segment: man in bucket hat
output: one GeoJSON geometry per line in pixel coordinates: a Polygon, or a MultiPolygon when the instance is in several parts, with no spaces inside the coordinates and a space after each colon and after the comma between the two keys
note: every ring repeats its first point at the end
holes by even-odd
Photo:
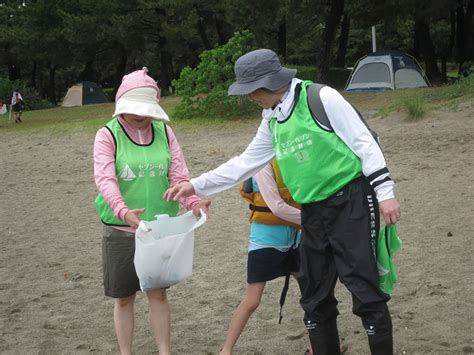
{"type": "Polygon", "coordinates": [[[253,175],[265,166],[275,156],[284,181],[295,201],[302,205],[302,240],[300,245],[302,296],[300,302],[305,312],[304,320],[314,353],[331,355],[340,353],[338,332],[336,320],[338,313],[334,289],[338,277],[352,295],[354,313],[360,317],[367,333],[371,353],[375,355],[393,355],[392,325],[387,303],[389,296],[381,291],[378,285],[378,276],[375,253],[380,213],[387,225],[395,223],[400,219],[400,206],[394,195],[394,183],[391,179],[381,149],[352,106],[336,90],[324,86],[320,92],[321,102],[330,122],[330,127],[314,119],[308,104],[308,87],[313,83],[295,78],[296,71],[282,67],[275,52],[267,49],[259,49],[241,56],[235,64],[236,82],[229,87],[229,95],[245,95],[263,108],[262,121],[255,137],[243,153],[209,172],[169,189],[163,196],[167,199],[175,199],[195,193],[205,196],[222,191],[253,175]]]}
{"type": "MultiPolygon", "coordinates": [[[[169,121],[168,116],[159,104],[160,91],[154,79],[149,76],[147,68],[143,68],[124,76],[116,96],[114,118],[98,131],[94,143],[94,175],[99,194],[96,199],[96,205],[99,217],[103,224],[102,252],[103,264],[103,281],[105,295],[114,298],[114,321],[117,338],[121,354],[132,354],[134,322],[134,305],[136,294],[140,289],[139,281],[134,265],[135,240],[134,233],[141,220],[154,220],[157,214],[177,215],[179,203],[166,201],[161,197],[168,187],[183,181],[189,181],[188,171],[182,151],[172,130],[165,122],[169,121]]],[[[148,300],[150,323],[160,354],[170,354],[170,308],[168,302],[166,289],[150,289],[145,292],[148,300]]],[[[194,195],[179,200],[184,208],[198,214],[201,208],[207,214],[210,202],[194,195]]]]}

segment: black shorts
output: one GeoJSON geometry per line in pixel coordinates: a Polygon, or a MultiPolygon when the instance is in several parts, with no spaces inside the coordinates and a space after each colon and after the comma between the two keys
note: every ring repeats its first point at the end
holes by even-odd
{"type": "Polygon", "coordinates": [[[114,298],[122,298],[130,296],[140,290],[139,280],[134,267],[135,239],[133,233],[126,232],[118,230],[110,226],[104,225],[103,230],[102,252],[103,266],[103,282],[105,295],[114,298]]]}
{"type": "Polygon", "coordinates": [[[298,248],[283,252],[273,248],[266,248],[262,249],[254,250],[248,253],[247,274],[247,282],[249,283],[264,282],[272,280],[285,275],[290,272],[298,272],[300,263],[299,252],[298,248]]]}
{"type": "Polygon", "coordinates": [[[18,104],[16,104],[12,106],[12,112],[22,112],[24,109],[24,105],[20,103],[18,104]]]}

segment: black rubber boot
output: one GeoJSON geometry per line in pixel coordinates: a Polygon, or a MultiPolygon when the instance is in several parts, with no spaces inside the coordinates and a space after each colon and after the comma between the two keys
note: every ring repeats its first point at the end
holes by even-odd
{"type": "Polygon", "coordinates": [[[336,321],[335,319],[324,323],[308,323],[306,324],[308,331],[312,349],[314,355],[340,355],[340,344],[336,321]]]}
{"type": "Polygon", "coordinates": [[[370,323],[366,319],[362,321],[367,333],[370,350],[372,355],[393,355],[393,345],[392,324],[390,315],[387,308],[386,311],[379,313],[377,318],[374,319],[378,320],[370,323]]]}
{"type": "Polygon", "coordinates": [[[377,334],[372,336],[368,336],[369,345],[372,355],[393,355],[393,339],[392,334],[377,334]]]}

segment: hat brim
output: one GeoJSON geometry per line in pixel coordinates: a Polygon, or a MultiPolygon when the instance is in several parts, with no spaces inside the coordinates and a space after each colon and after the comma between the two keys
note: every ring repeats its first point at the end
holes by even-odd
{"type": "Polygon", "coordinates": [[[113,117],[123,114],[132,114],[145,117],[150,117],[154,119],[169,122],[169,117],[162,107],[157,103],[145,103],[127,99],[122,96],[116,103],[115,111],[113,117]]]}
{"type": "Polygon", "coordinates": [[[259,89],[264,88],[269,90],[274,91],[279,89],[289,82],[295,77],[297,70],[288,68],[282,67],[279,71],[263,77],[254,81],[244,83],[236,81],[228,88],[228,95],[234,95],[236,96],[247,95],[259,89]]]}

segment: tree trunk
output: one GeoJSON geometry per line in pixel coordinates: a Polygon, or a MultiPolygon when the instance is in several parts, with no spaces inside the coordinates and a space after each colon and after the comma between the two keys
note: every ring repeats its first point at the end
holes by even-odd
{"type": "Polygon", "coordinates": [[[443,79],[444,77],[444,82],[448,81],[447,80],[447,62],[450,57],[452,57],[453,53],[454,44],[455,38],[455,30],[456,24],[455,20],[456,20],[454,11],[450,11],[450,34],[448,44],[448,46],[444,48],[441,52],[441,74],[443,79]]]}
{"type": "Polygon", "coordinates": [[[441,74],[442,80],[444,83],[447,82],[447,57],[443,56],[441,59],[441,74]]]}
{"type": "Polygon", "coordinates": [[[429,79],[432,83],[439,83],[443,82],[443,78],[439,69],[437,65],[437,60],[433,43],[431,38],[430,31],[429,23],[424,20],[426,19],[421,17],[421,16],[416,18],[415,23],[415,36],[418,37],[417,43],[419,43],[419,47],[421,55],[424,60],[426,68],[425,67],[426,74],[429,79]]]}
{"type": "Polygon", "coordinates": [[[350,24],[350,18],[346,15],[348,14],[344,14],[343,19],[341,25],[341,29],[339,39],[339,45],[336,58],[335,65],[338,67],[344,68],[345,66],[345,58],[347,50],[347,45],[349,36],[350,24]]]}
{"type": "Polygon", "coordinates": [[[225,33],[223,29],[225,27],[225,23],[223,21],[219,20],[218,16],[214,16],[215,26],[216,26],[216,30],[218,37],[218,41],[220,45],[221,45],[225,44],[228,40],[228,38],[225,33]]]}
{"type": "Polygon", "coordinates": [[[463,73],[462,72],[464,62],[469,59],[474,59],[474,48],[472,36],[472,31],[471,27],[474,8],[474,0],[470,0],[466,8],[466,11],[464,11],[463,0],[458,0],[458,4],[456,10],[456,38],[455,42],[456,44],[456,59],[459,65],[459,74],[463,73]]]}
{"type": "Polygon", "coordinates": [[[202,15],[201,17],[198,11],[197,13],[198,17],[197,26],[198,32],[200,36],[204,46],[206,50],[208,50],[212,49],[212,46],[210,42],[206,33],[206,30],[202,15]]]}
{"type": "Polygon", "coordinates": [[[316,59],[316,81],[320,83],[328,83],[328,78],[330,65],[331,51],[338,25],[340,22],[344,8],[344,0],[333,0],[331,3],[331,7],[327,16],[324,30],[322,36],[322,44],[316,59]]]}
{"type": "Polygon", "coordinates": [[[452,52],[456,50],[455,48],[456,32],[456,15],[454,10],[453,9],[450,13],[450,33],[448,49],[448,56],[451,57],[455,57],[455,53],[452,52]]]}
{"type": "Polygon", "coordinates": [[[50,62],[49,69],[49,76],[48,95],[49,101],[55,105],[57,105],[57,100],[55,90],[55,75],[56,67],[52,64],[50,62]]]}
{"type": "Polygon", "coordinates": [[[175,76],[173,66],[173,62],[171,54],[166,48],[167,39],[160,34],[158,36],[157,42],[160,54],[161,72],[159,76],[159,85],[162,91],[162,93],[167,92],[171,92],[171,83],[175,76]]]}
{"type": "MultiPolygon", "coordinates": [[[[161,90],[162,94],[166,92],[171,92],[171,83],[175,76],[173,66],[173,61],[172,54],[166,49],[167,43],[167,39],[162,34],[162,29],[160,25],[156,27],[155,37],[157,45],[159,49],[160,56],[161,72],[159,76],[158,84],[161,90]]],[[[155,11],[160,19],[166,17],[166,11],[161,8],[156,8],[155,11]]]]}
{"type": "Polygon", "coordinates": [[[463,2],[462,0],[458,0],[456,11],[456,38],[455,43],[456,41],[456,60],[459,65],[459,72],[461,71],[461,67],[465,60],[465,20],[463,2]]]}
{"type": "Polygon", "coordinates": [[[128,59],[128,55],[125,49],[121,46],[119,46],[118,51],[118,60],[115,71],[114,78],[114,87],[113,96],[114,98],[120,85],[126,69],[128,59]]]}
{"type": "Polygon", "coordinates": [[[11,64],[8,69],[9,73],[9,80],[11,81],[15,81],[21,79],[21,73],[19,68],[13,64],[11,64]]]}
{"type": "Polygon", "coordinates": [[[37,62],[35,61],[33,61],[33,65],[31,74],[30,79],[30,84],[33,88],[37,89],[36,84],[37,65],[37,62]]]}
{"type": "Polygon", "coordinates": [[[78,78],[79,81],[93,81],[93,82],[97,81],[95,75],[93,67],[93,60],[88,60],[90,61],[87,61],[82,72],[80,74],[78,78]]]}
{"type": "MultiPolygon", "coordinates": [[[[167,92],[172,92],[171,86],[171,82],[175,77],[173,66],[172,55],[167,51],[163,49],[160,49],[161,67],[161,73],[159,83],[160,81],[160,87],[167,92]]],[[[164,48],[161,45],[160,48],[164,48]]]]}
{"type": "Polygon", "coordinates": [[[277,51],[280,58],[286,58],[287,52],[287,31],[286,20],[285,18],[281,24],[280,24],[278,28],[277,39],[277,51]]]}

